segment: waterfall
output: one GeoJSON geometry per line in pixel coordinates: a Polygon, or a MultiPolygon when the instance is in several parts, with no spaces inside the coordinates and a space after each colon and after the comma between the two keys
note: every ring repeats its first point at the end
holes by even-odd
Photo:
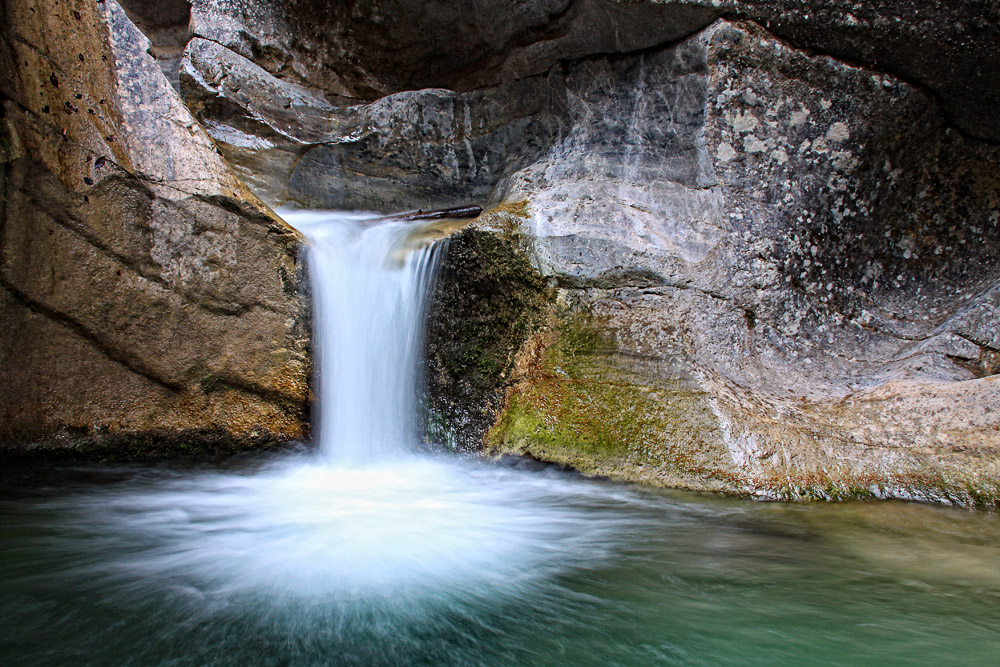
{"type": "MultiPolygon", "coordinates": [[[[176,646],[190,646],[191,664],[211,661],[221,647],[238,663],[344,664],[481,663],[475,648],[504,609],[525,610],[550,604],[537,590],[560,590],[573,572],[590,571],[610,560],[623,525],[630,525],[619,508],[630,496],[614,487],[592,484],[554,470],[528,471],[464,457],[406,455],[415,448],[424,315],[443,245],[429,243],[452,228],[441,222],[384,222],[370,215],[284,210],[279,213],[308,237],[317,363],[316,435],[322,454],[285,451],[227,461],[219,466],[112,470],[114,481],[38,505],[37,531],[14,523],[24,512],[0,493],[0,530],[5,540],[0,555],[0,617],[18,622],[13,628],[0,625],[0,664],[7,664],[5,648],[27,636],[43,655],[62,642],[64,663],[88,650],[102,663],[177,661],[176,646]],[[61,593],[72,613],[57,612],[38,623],[35,610],[48,609],[61,593]],[[121,632],[110,620],[138,618],[142,634],[121,632]],[[448,643],[455,636],[473,639],[471,653],[457,653],[448,643]],[[259,636],[286,652],[279,659],[259,652],[259,636]],[[93,612],[89,599],[108,612],[93,612]]],[[[557,608],[579,606],[582,598],[570,598],[557,608]]]]}
{"type": "Polygon", "coordinates": [[[410,248],[407,242],[419,223],[375,220],[370,214],[284,210],[281,215],[310,239],[309,262],[314,308],[314,341],[317,364],[318,391],[315,410],[316,432],[321,451],[336,462],[361,463],[401,456],[418,441],[417,398],[420,386],[425,311],[445,242],[410,248]]]}

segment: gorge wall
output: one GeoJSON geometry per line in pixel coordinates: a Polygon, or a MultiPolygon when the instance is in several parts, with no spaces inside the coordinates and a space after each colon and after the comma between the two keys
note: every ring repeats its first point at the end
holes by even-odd
{"type": "Polygon", "coordinates": [[[0,441],[7,454],[131,456],[188,450],[205,445],[233,448],[306,436],[309,360],[308,318],[300,287],[299,240],[228,168],[209,137],[192,117],[150,53],[150,43],[115,2],[4,0],[1,4],[0,91],[2,98],[0,191],[0,317],[4,326],[0,346],[0,441]]]}
{"type": "MultiPolygon", "coordinates": [[[[73,335],[87,334],[173,384],[155,404],[163,425],[201,429],[215,400],[253,402],[244,424],[269,424],[268,433],[302,433],[308,351],[295,256],[298,241],[239,182],[267,202],[388,211],[479,203],[492,210],[452,240],[428,330],[429,403],[433,435],[457,449],[525,454],[614,478],[773,497],[912,497],[994,507],[1000,494],[1000,236],[1000,9],[986,1],[935,2],[562,0],[493,2],[195,0],[171,13],[146,0],[129,0],[123,8],[150,33],[160,73],[137,35],[132,57],[155,87],[118,94],[126,111],[138,93],[170,103],[171,125],[155,113],[129,122],[162,138],[134,143],[157,150],[118,176],[199,220],[228,213],[229,264],[220,264],[197,231],[180,232],[167,243],[191,270],[182,282],[157,263],[142,232],[113,238],[118,255],[138,254],[170,297],[190,301],[166,312],[224,323],[215,334],[184,319],[128,338],[107,312],[144,313],[149,303],[109,292],[99,319],[77,324],[84,309],[54,295],[83,289],[13,265],[58,257],[53,250],[31,251],[9,231],[31,216],[5,214],[5,266],[5,287],[23,316],[53,320],[73,335]],[[155,171],[184,162],[195,153],[201,161],[196,174],[164,175],[155,171]],[[214,340],[181,356],[169,341],[214,340]],[[184,196],[163,194],[181,178],[191,179],[184,196]],[[188,414],[169,402],[196,397],[198,408],[188,414]],[[174,71],[186,110],[169,84],[174,71]]],[[[29,168],[64,179],[57,211],[87,192],[69,166],[19,139],[6,141],[8,210],[46,191],[21,173],[29,168]]],[[[44,117],[24,74],[3,84],[9,137],[31,136],[13,111],[44,117]]],[[[23,32],[42,19],[18,14],[8,51],[62,53],[23,32]]],[[[86,9],[104,28],[93,40],[115,47],[114,1],[86,9]]],[[[4,359],[26,360],[14,373],[32,388],[44,363],[12,347],[4,359]]],[[[130,211],[116,220],[141,229],[176,228],[155,205],[137,226],[130,211]]],[[[73,266],[87,264],[76,254],[40,266],[73,266]]],[[[87,374],[64,369],[54,388],[87,374]]],[[[58,405],[76,405],[67,392],[48,394],[58,405]]],[[[17,334],[18,345],[35,350],[32,334],[17,334]]],[[[51,15],[53,33],[72,23],[51,15]]],[[[56,415],[40,431],[67,422],[56,415]]],[[[67,50],[65,69],[80,70],[67,50]]]]}

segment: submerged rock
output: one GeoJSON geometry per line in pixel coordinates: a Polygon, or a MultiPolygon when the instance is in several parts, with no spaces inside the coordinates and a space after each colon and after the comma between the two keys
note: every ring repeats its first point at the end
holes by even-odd
{"type": "Polygon", "coordinates": [[[132,433],[154,442],[159,435],[174,441],[181,431],[187,443],[265,442],[303,437],[307,432],[309,344],[298,259],[300,238],[269,211],[232,173],[148,52],[149,44],[115,1],[60,3],[13,0],[4,4],[0,85],[3,94],[2,145],[2,303],[3,336],[0,342],[0,441],[7,447],[33,442],[87,447],[132,433]]]}

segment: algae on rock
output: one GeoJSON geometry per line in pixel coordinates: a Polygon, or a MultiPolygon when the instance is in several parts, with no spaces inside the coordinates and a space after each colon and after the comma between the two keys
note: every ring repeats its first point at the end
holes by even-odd
{"type": "Polygon", "coordinates": [[[726,468],[720,428],[705,392],[681,378],[664,378],[650,372],[643,360],[620,354],[612,333],[595,322],[590,312],[562,307],[552,316],[549,328],[537,335],[544,340],[507,394],[503,413],[485,438],[490,454],[519,454],[565,465],[587,474],[622,480],[640,481],[665,486],[719,490],[726,488],[734,475],[726,468]]]}

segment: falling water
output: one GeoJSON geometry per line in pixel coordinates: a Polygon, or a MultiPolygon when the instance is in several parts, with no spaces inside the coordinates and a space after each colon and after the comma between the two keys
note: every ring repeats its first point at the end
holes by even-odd
{"type": "Polygon", "coordinates": [[[407,245],[414,232],[414,223],[375,220],[365,214],[284,210],[283,216],[310,239],[310,271],[314,293],[314,334],[319,366],[316,416],[318,440],[323,451],[337,462],[356,463],[384,460],[411,450],[417,439],[416,408],[421,361],[424,312],[444,242],[412,248],[407,245]]]}

